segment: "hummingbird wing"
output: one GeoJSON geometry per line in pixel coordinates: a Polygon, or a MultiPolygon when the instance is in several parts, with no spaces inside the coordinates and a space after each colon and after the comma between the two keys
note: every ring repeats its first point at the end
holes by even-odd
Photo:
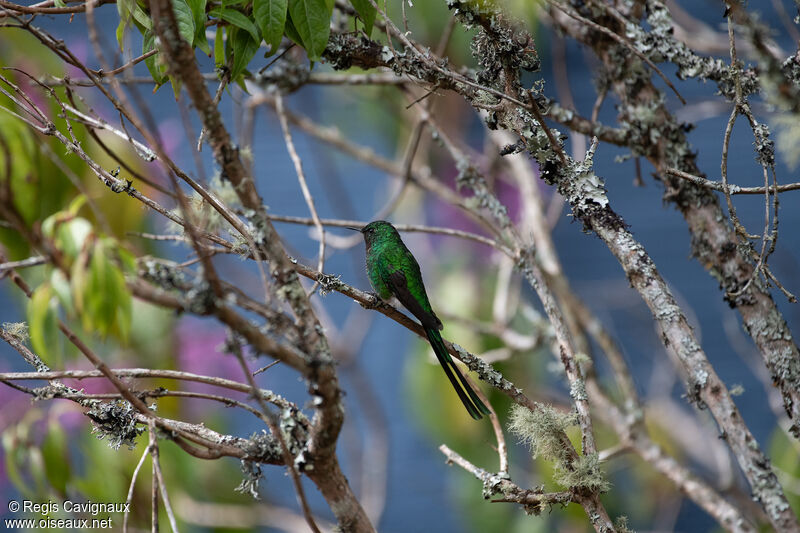
{"type": "MultiPolygon", "coordinates": [[[[424,327],[439,330],[443,327],[441,322],[433,312],[425,309],[420,301],[414,296],[409,287],[407,279],[402,269],[395,269],[382,276],[383,280],[390,288],[394,296],[421,322],[424,327]]],[[[424,286],[422,289],[424,294],[424,286]]]]}

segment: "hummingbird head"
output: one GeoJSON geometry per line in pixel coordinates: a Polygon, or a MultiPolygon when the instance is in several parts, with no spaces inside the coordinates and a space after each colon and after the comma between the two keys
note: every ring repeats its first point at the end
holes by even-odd
{"type": "Polygon", "coordinates": [[[373,243],[389,239],[400,239],[399,233],[397,231],[390,223],[382,220],[374,221],[360,229],[360,231],[363,235],[368,249],[372,246],[373,243]]]}

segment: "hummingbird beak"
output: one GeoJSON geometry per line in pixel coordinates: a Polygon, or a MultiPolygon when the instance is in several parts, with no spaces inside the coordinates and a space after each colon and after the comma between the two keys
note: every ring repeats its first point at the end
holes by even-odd
{"type": "Polygon", "coordinates": [[[350,230],[355,231],[362,232],[362,228],[353,227],[349,226],[345,226],[345,228],[350,230]]]}

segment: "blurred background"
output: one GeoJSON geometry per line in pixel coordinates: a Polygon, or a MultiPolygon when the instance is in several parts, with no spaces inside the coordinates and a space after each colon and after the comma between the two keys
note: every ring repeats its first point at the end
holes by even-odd
{"type": "MultiPolygon", "coordinates": [[[[517,506],[482,501],[480,482],[461,469],[448,466],[438,448],[443,443],[489,471],[497,468],[491,427],[468,418],[435,362],[427,344],[396,323],[336,293],[314,296],[338,361],[348,417],[338,446],[345,473],[366,507],[381,511],[380,532],[586,531],[585,511],[574,505],[535,517],[527,517],[517,506]]],[[[796,448],[777,426],[781,408],[770,403],[761,362],[715,282],[690,255],[689,235],[680,213],[662,202],[663,186],[651,178],[652,167],[644,160],[639,171],[623,150],[603,144],[595,156],[595,172],[605,179],[611,203],[655,261],[690,320],[712,364],[729,388],[742,385],[736,403],[756,438],[775,463],[793,506],[800,506],[800,471],[796,448]]],[[[716,439],[714,422],[686,402],[684,383],[668,360],[649,313],[606,246],[575,223],[547,185],[537,184],[549,202],[554,240],[568,280],[620,344],[642,398],[653,408],[653,438],[717,486],[745,487],[737,467],[716,439]],[[709,440],[679,443],[681,435],[709,440]]],[[[497,252],[480,244],[451,237],[409,233],[403,238],[420,262],[432,304],[445,325],[444,337],[488,358],[531,398],[567,406],[570,395],[549,348],[552,332],[540,314],[540,303],[528,286],[514,281],[511,301],[525,318],[514,323],[521,335],[537,340],[524,356],[510,357],[499,340],[479,327],[491,321],[494,287],[509,270],[497,252]]],[[[0,499],[62,500],[66,497],[122,502],[147,438],[140,436],[135,449],[112,449],[94,434],[79,407],[65,400],[32,402],[29,396],[0,386],[0,414],[4,459],[0,472],[0,499]]],[[[160,458],[183,531],[304,530],[292,485],[282,468],[264,467],[260,503],[236,489],[243,478],[237,460],[199,461],[164,441],[160,458]]],[[[105,217],[111,234],[130,243],[137,255],[148,254],[183,261],[189,258],[187,246],[138,237],[130,232],[166,234],[176,230],[124,195],[110,195],[77,158],[63,158],[63,147],[34,135],[4,113],[0,125],[8,138],[18,136],[18,153],[42,187],[30,186],[30,218],[41,220],[64,207],[75,194],[69,180],[80,183],[105,217]]],[[[92,340],[111,366],[176,369],[244,381],[237,361],[220,350],[226,333],[215,321],[173,314],[133,299],[132,327],[127,342],[92,340]]],[[[286,106],[325,126],[336,126],[345,138],[391,160],[404,152],[416,113],[395,87],[306,85],[286,98],[286,106]]],[[[320,217],[367,221],[398,192],[400,182],[292,128],[320,217]]],[[[221,97],[226,122],[240,144],[252,122],[252,147],[241,144],[251,161],[257,187],[272,215],[309,216],[274,111],[247,104],[260,87],[255,83],[248,94],[235,85],[221,97]]],[[[603,465],[615,489],[602,498],[612,516],[627,514],[631,528],[640,531],[716,531],[715,522],[633,454],[615,457],[603,465]]],[[[568,93],[582,116],[589,116],[596,99],[592,59],[576,43],[562,39],[538,19],[536,8],[519,9],[534,35],[543,70],[528,80],[544,79],[546,94],[563,102],[568,93]]],[[[167,151],[192,177],[210,182],[219,177],[209,148],[195,152],[199,124],[184,95],[177,106],[171,88],[131,85],[155,118],[167,151]]],[[[670,110],[696,127],[688,134],[702,170],[712,179],[719,175],[721,139],[730,110],[710,83],[680,82],[684,106],[666,89],[670,110]]],[[[263,424],[248,413],[193,399],[160,398],[158,412],[243,437],[262,431],[263,424]]],[[[781,195],[781,235],[771,265],[775,274],[794,294],[800,290],[799,192],[781,195]]],[[[21,31],[0,27],[0,63],[41,75],[79,77],[21,31]]],[[[389,217],[392,222],[481,230],[452,207],[409,187],[389,217]]],[[[460,97],[445,93],[430,97],[441,126],[467,140],[477,158],[492,152],[481,119],[460,97]]],[[[324,270],[363,290],[371,290],[364,271],[364,245],[346,230],[329,229],[351,245],[330,251],[324,270]]],[[[751,133],[742,120],[734,130],[730,155],[731,180],[744,187],[761,185],[751,133]]],[[[36,23],[60,38],[81,60],[97,68],[82,14],[67,22],[61,17],[38,17],[36,23]]],[[[436,44],[448,12],[443,2],[417,2],[404,8],[416,40],[436,44]]],[[[522,486],[551,486],[550,467],[509,436],[512,477],[522,486]]],[[[773,39],[785,51],[797,48],[785,14],[797,11],[792,1],[758,4],[761,20],[775,31],[773,39]]],[[[293,370],[278,365],[258,376],[258,384],[302,404],[307,399],[306,386],[293,370]]],[[[288,251],[306,264],[315,265],[318,243],[307,226],[276,222],[288,251]]],[[[223,275],[256,296],[263,289],[255,266],[233,256],[214,258],[223,275]]],[[[716,1],[680,2],[686,15],[724,34],[722,8],[716,1]]],[[[435,175],[452,184],[457,171],[426,130],[422,153],[435,175]]],[[[24,321],[26,304],[10,282],[0,284],[0,322],[24,321]]],[[[454,64],[474,65],[469,46],[471,34],[456,26],[446,52],[454,64]]],[[[736,198],[739,215],[748,228],[760,228],[764,199],[754,196],[736,198]]],[[[149,515],[148,472],[142,472],[133,505],[135,524],[144,529],[149,515]]],[[[519,217],[518,189],[498,172],[496,189],[515,220],[519,217]]],[[[105,41],[113,50],[118,16],[112,6],[95,11],[105,41]]],[[[0,344],[0,372],[31,370],[6,343],[0,344]]],[[[163,187],[170,183],[157,165],[143,163],[131,153],[130,163],[163,187]]],[[[794,332],[800,331],[800,310],[778,293],[774,296],[794,332]]],[[[30,254],[21,240],[3,228],[2,241],[13,260],[30,254]]],[[[114,109],[88,91],[77,90],[98,113],[114,123],[114,109]]],[[[312,483],[304,484],[313,509],[329,521],[333,517],[312,483]]],[[[89,368],[88,363],[66,348],[54,367],[89,368]]],[[[780,154],[777,171],[784,181],[797,181],[797,170],[780,154]]],[[[92,393],[112,390],[102,380],[69,382],[92,393]]],[[[611,99],[601,108],[600,121],[613,125],[616,112],[611,99]]],[[[614,445],[614,434],[598,424],[600,448],[614,445]]],[[[488,391],[497,412],[508,411],[508,398],[488,391]]],[[[566,147],[575,158],[586,150],[585,143],[572,137],[566,147]]],[[[254,72],[271,61],[257,54],[249,70],[254,72]]],[[[204,72],[213,72],[213,61],[198,52],[204,72]]],[[[212,392],[214,388],[189,383],[185,390],[212,392]]],[[[155,189],[141,185],[152,197],[171,203],[155,189]]],[[[144,63],[134,68],[135,76],[150,77],[144,63]]],[[[313,73],[333,72],[327,64],[314,64],[313,73]]],[[[25,271],[33,280],[44,275],[36,267],[25,271]]],[[[769,108],[754,109],[771,124],[769,108]]],[[[96,159],[112,169],[112,161],[97,152],[96,159]]],[[[611,372],[599,362],[600,379],[611,372]]],[[[131,47],[138,49],[137,35],[129,35],[131,47]]],[[[399,21],[399,3],[389,10],[399,21]]],[[[263,357],[252,364],[254,368],[270,362],[263,357]]],[[[664,72],[678,84],[668,66],[664,72]]]]}

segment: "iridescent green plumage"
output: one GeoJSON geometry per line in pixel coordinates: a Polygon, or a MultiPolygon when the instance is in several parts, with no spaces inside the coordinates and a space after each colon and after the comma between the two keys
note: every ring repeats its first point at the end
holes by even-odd
{"type": "Polygon", "coordinates": [[[483,414],[490,414],[488,409],[469,385],[448,352],[439,332],[442,328],[442,324],[432,309],[424,287],[419,266],[415,258],[405,245],[396,229],[390,223],[383,221],[374,221],[360,230],[364,236],[366,244],[366,260],[367,272],[371,285],[382,299],[387,300],[394,296],[420,321],[436,356],[466,409],[473,418],[480,419],[483,414]]]}

